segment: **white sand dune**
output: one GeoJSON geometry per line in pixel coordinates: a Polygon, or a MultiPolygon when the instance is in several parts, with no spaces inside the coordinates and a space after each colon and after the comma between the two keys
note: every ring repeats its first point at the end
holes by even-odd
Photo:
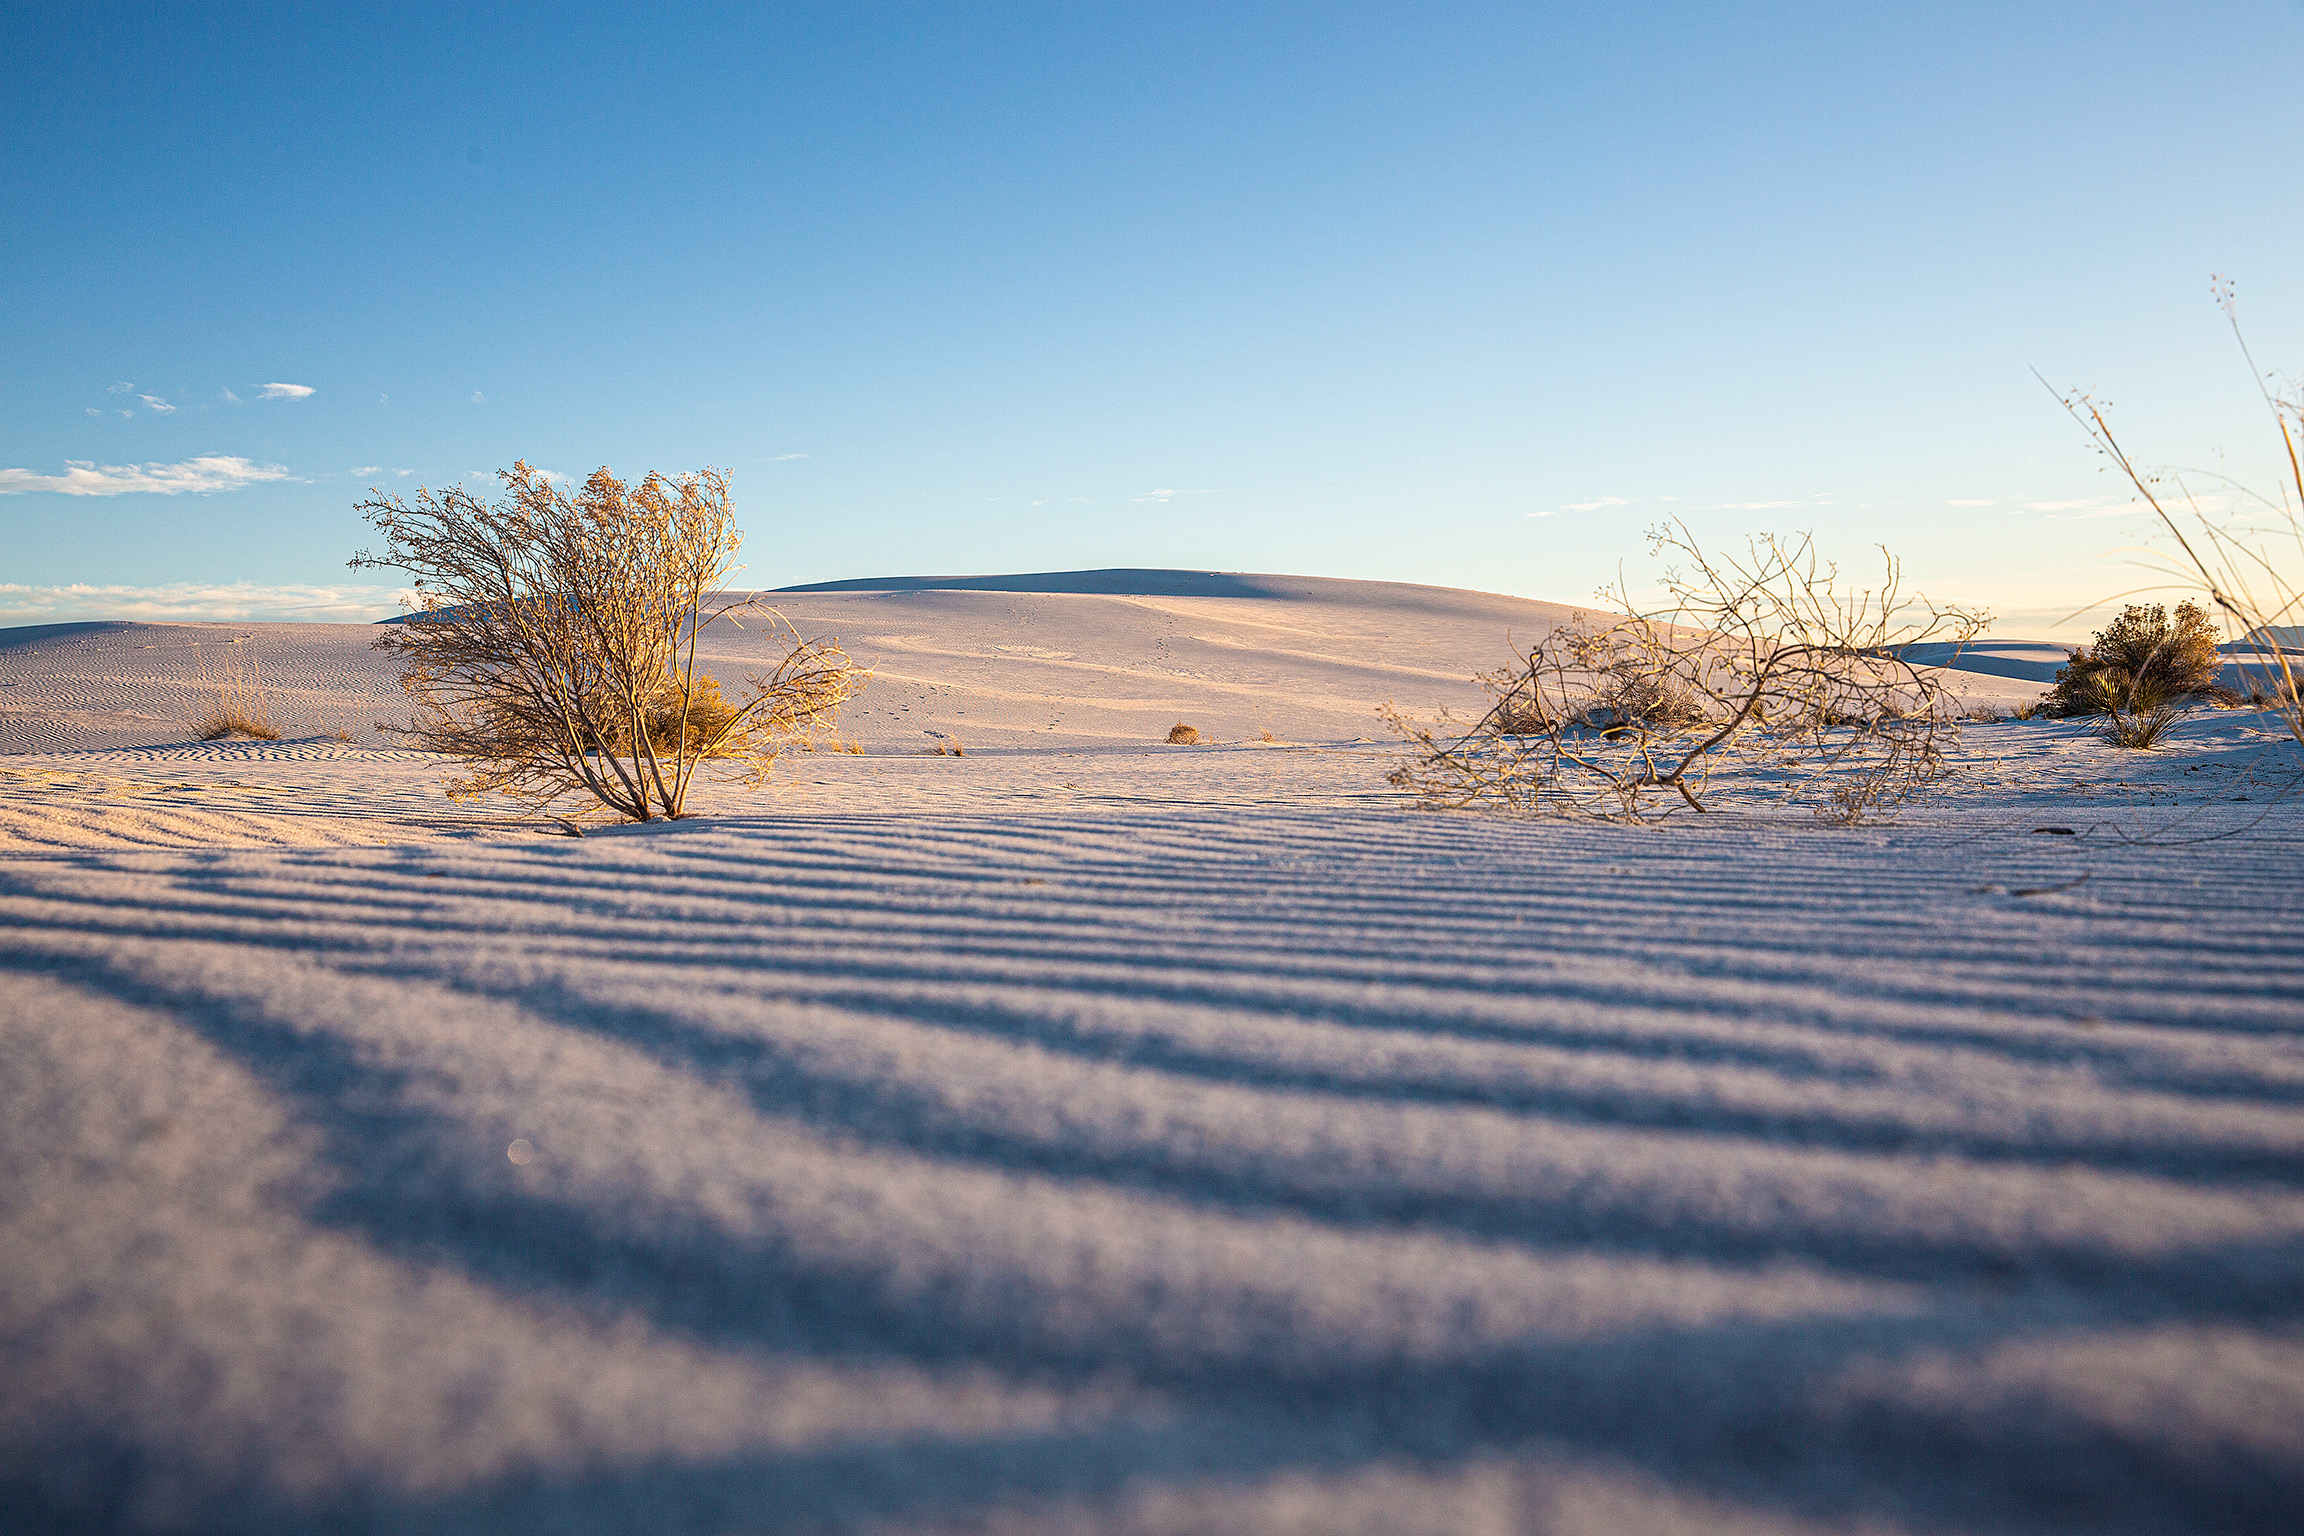
{"type": "MultiPolygon", "coordinates": [[[[1338,741],[1378,734],[1372,706],[1389,699],[1415,711],[1482,706],[1472,674],[1506,664],[1579,608],[1497,595],[1393,583],[1195,572],[1095,571],[1016,577],[893,578],[760,594],[804,633],[839,638],[876,676],[850,714],[848,730],[871,748],[890,750],[953,737],[970,746],[1068,747],[1156,742],[1181,720],[1214,740],[1338,741]]],[[[0,754],[183,744],[232,665],[253,661],[276,726],[295,737],[342,731],[364,745],[383,745],[374,724],[408,718],[388,658],[371,650],[372,626],[274,623],[148,624],[107,622],[0,629],[0,754]]],[[[2004,670],[1992,653],[1949,674],[1965,699],[2004,706],[2035,697],[2055,668],[2004,670]]],[[[771,664],[769,629],[710,628],[700,651],[705,669],[730,684],[771,664]]]]}
{"type": "MultiPolygon", "coordinates": [[[[1977,726],[1944,797],[1889,828],[1827,829],[1736,783],[1726,813],[1643,832],[1414,812],[1384,785],[1367,706],[1424,678],[1439,703],[1502,632],[1563,611],[1474,595],[1304,582],[1303,595],[904,589],[779,595],[802,624],[873,644],[888,693],[870,754],[789,758],[767,792],[708,784],[699,819],[560,838],[498,807],[441,801],[436,762],[361,742],[101,744],[0,758],[0,1524],[11,1531],[2009,1532],[2289,1531],[2304,1514],[2304,830],[2296,748],[2246,712],[2188,717],[2161,754],[2118,754],[2073,723],[1977,726]],[[1181,713],[1231,745],[1145,746],[1181,713]],[[964,734],[969,757],[923,756],[926,730],[964,734]]],[[[251,633],[282,696],[323,726],[333,687],[388,700],[354,638],[121,625],[0,650],[27,698],[173,719],[193,637],[251,633]]]]}

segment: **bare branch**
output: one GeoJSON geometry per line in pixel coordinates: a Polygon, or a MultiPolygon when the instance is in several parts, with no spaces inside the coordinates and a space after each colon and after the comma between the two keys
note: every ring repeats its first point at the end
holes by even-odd
{"type": "Polygon", "coordinates": [[[1712,769],[1724,757],[1793,776],[1796,794],[1827,821],[1872,819],[1940,777],[1957,722],[1938,669],[1907,658],[1914,646],[1947,640],[1962,645],[1982,630],[1984,615],[1903,596],[1899,564],[1885,550],[1881,585],[1850,592],[1808,538],[1756,537],[1742,556],[1707,552],[1675,521],[1650,531],[1652,552],[1671,557],[1663,612],[1634,611],[1621,584],[1603,593],[1620,611],[1610,622],[1579,616],[1532,646],[1519,666],[1479,677],[1494,703],[1478,722],[1419,725],[1388,705],[1379,713],[1416,751],[1390,781],[1438,806],[1476,806],[1633,822],[1655,820],[1677,808],[1706,812],[1712,769]]]}

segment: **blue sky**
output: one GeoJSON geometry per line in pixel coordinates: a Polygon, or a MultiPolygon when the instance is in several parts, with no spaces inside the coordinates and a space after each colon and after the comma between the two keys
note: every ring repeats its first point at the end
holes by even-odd
{"type": "Polygon", "coordinates": [[[2292,131],[2304,16],[2299,5],[1555,6],[1505,5],[337,8],[15,6],[0,17],[0,230],[0,623],[89,616],[371,616],[391,604],[343,562],[364,536],[350,507],[369,483],[406,491],[525,459],[559,471],[730,468],[760,586],[879,574],[1159,565],[1401,579],[1581,601],[1620,568],[1645,579],[1644,527],[1678,512],[1707,539],[1807,528],[1852,562],[1886,542],[1932,595],[1990,604],[2020,632],[2135,584],[2119,553],[2148,531],[2031,373],[2103,392],[2140,457],[2271,479],[2262,407],[2208,291],[2212,272],[2234,277],[2259,361],[2304,367],[2304,212],[2292,131]]]}

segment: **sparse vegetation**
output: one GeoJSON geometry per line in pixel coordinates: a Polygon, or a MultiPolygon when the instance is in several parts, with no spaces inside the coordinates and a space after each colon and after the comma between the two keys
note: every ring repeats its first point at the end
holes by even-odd
{"type": "Polygon", "coordinates": [[[1186,723],[1178,722],[1172,728],[1165,739],[1169,744],[1186,745],[1197,745],[1200,740],[1200,735],[1196,728],[1186,723]]]}
{"type": "MultiPolygon", "coordinates": [[[[2166,568],[2207,595],[2227,632],[2249,649],[2237,659],[2251,695],[2264,698],[2300,744],[2304,742],[2304,656],[2297,643],[2304,611],[2304,434],[2304,392],[2277,393],[2265,384],[2239,327],[2233,288],[2219,277],[2215,294],[2274,423],[2285,468],[2272,496],[2224,480],[2246,509],[2237,518],[2203,505],[2180,474],[2141,470],[2118,441],[2098,402],[2084,393],[2063,394],[2059,400],[2151,509],[2175,541],[2179,557],[2169,557],[2166,568]]],[[[2152,707],[2132,699],[2130,712],[2148,712],[2152,707]]]]}
{"type": "Polygon", "coordinates": [[[504,494],[491,506],[461,488],[421,489],[414,504],[376,495],[357,508],[387,541],[382,553],[355,555],[352,566],[404,570],[415,578],[411,612],[374,643],[400,660],[400,684],[416,710],[413,725],[381,727],[417,746],[460,758],[467,771],[450,786],[458,799],[499,791],[545,810],[574,797],[636,822],[682,815],[696,768],[706,758],[736,759],[764,777],[778,750],[826,726],[867,676],[831,641],[802,639],[779,614],[748,601],[715,601],[740,545],[724,475],[711,469],[670,479],[652,472],[635,488],[601,468],[571,495],[523,462],[499,474],[504,494]],[[733,704],[696,665],[696,642],[704,627],[754,612],[785,642],[784,658],[733,704]]]}
{"type": "Polygon", "coordinates": [[[2067,716],[2115,713],[2148,713],[2188,697],[2234,702],[2238,696],[2216,685],[2223,661],[2213,620],[2198,604],[2180,602],[2172,619],[2164,604],[2130,605],[2096,636],[2092,647],[2072,650],[2046,699],[2050,711],[2067,716]]]}
{"type": "Polygon", "coordinates": [[[1649,822],[1680,806],[1703,812],[1711,770],[1723,757],[1796,776],[1797,793],[1821,820],[1844,823],[1868,819],[1919,791],[1943,773],[1945,741],[1957,733],[1951,697],[1938,674],[1904,658],[1908,647],[1949,637],[1962,644],[1982,629],[1984,615],[1902,596],[1899,567],[1889,555],[1881,586],[1849,592],[1806,537],[1754,539],[1743,559],[1709,554],[1677,522],[1651,531],[1652,551],[1684,560],[1688,571],[1664,573],[1669,602],[1661,613],[1639,613],[1620,589],[1603,594],[1622,614],[1610,622],[1582,618],[1552,631],[1518,666],[1479,676],[1493,703],[1470,726],[1418,724],[1387,704],[1378,712],[1415,750],[1389,781],[1437,807],[1479,807],[1649,822]]]}
{"type": "Polygon", "coordinates": [[[2117,747],[2135,750],[2150,750],[2156,746],[2160,738],[2179,716],[2180,710],[2172,704],[2165,703],[2143,710],[2108,710],[2109,722],[2101,734],[2105,741],[2117,747]]]}
{"type": "Polygon", "coordinates": [[[281,741],[282,733],[270,721],[258,662],[252,652],[227,651],[218,676],[211,676],[204,661],[202,671],[204,687],[214,693],[213,702],[193,723],[196,740],[209,741],[239,738],[267,741],[281,741]]]}

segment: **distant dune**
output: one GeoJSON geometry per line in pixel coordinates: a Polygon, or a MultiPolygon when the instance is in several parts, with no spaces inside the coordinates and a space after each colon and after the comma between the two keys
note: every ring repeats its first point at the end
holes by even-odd
{"type": "MultiPolygon", "coordinates": [[[[1266,574],[1127,569],[983,576],[895,576],[816,584],[759,594],[807,634],[835,636],[877,675],[847,716],[847,730],[871,745],[895,748],[955,737],[972,747],[1098,746],[1158,741],[1180,720],[1215,741],[1261,738],[1335,742],[1379,734],[1373,707],[1389,699],[1415,711],[1481,706],[1473,674],[1497,667],[1579,609],[1568,605],[1433,586],[1266,574]]],[[[149,747],[184,741],[227,657],[255,657],[279,726],[294,737],[346,730],[360,743],[377,744],[376,721],[407,718],[389,658],[373,651],[374,626],[294,623],[162,624],[98,622],[0,629],[0,752],[149,747]]],[[[770,640],[759,625],[711,629],[700,652],[705,670],[731,686],[768,665],[770,640]]],[[[1980,703],[2031,697],[2043,656],[2026,669],[1997,677],[1998,663],[1965,663],[1961,686],[1980,703]]]]}

